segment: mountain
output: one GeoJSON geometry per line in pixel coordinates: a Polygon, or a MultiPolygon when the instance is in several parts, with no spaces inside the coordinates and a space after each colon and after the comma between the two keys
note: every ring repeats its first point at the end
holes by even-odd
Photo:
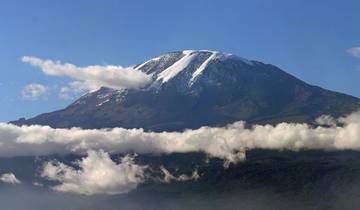
{"type": "Polygon", "coordinates": [[[249,60],[230,54],[204,50],[197,51],[187,50],[167,53],[133,67],[152,76],[152,82],[144,88],[117,90],[104,87],[94,92],[89,93],[77,100],[65,109],[40,115],[30,119],[22,119],[11,123],[21,125],[38,124],[61,128],[75,127],[90,128],[106,128],[111,127],[140,128],[156,131],[178,131],[188,128],[197,128],[203,126],[222,126],[242,119],[250,123],[306,122],[311,123],[317,117],[324,114],[328,114],[336,117],[348,114],[360,108],[360,99],[347,95],[323,89],[306,83],[287,73],[274,65],[249,60]]]}

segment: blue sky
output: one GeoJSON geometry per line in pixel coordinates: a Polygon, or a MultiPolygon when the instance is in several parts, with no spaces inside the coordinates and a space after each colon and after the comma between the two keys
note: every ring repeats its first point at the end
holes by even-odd
{"type": "Polygon", "coordinates": [[[360,1],[302,0],[279,0],[275,1],[245,0],[199,1],[191,0],[175,1],[170,0],[156,1],[140,0],[118,1],[104,0],[93,1],[89,0],[79,1],[62,0],[56,1],[39,0],[29,1],[5,0],[0,2],[0,121],[8,121],[23,117],[28,117],[41,113],[63,108],[73,101],[59,98],[58,90],[72,80],[68,78],[49,76],[30,65],[21,61],[22,56],[31,56],[71,63],[78,66],[99,65],[119,65],[126,66],[142,62],[150,58],[169,51],[188,49],[208,49],[232,53],[247,58],[273,64],[309,83],[360,97],[360,58],[347,53],[348,49],[360,46],[360,1]],[[28,84],[41,84],[48,87],[46,95],[34,100],[28,100],[22,96],[22,91],[28,84]]]}

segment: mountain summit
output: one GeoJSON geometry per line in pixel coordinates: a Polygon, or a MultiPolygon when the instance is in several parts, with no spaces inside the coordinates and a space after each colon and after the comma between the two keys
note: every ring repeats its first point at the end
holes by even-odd
{"type": "Polygon", "coordinates": [[[133,67],[144,72],[152,77],[151,83],[140,89],[130,89],[116,90],[104,87],[95,92],[89,93],[77,100],[65,109],[40,115],[31,119],[12,122],[19,125],[32,124],[49,125],[53,127],[64,128],[72,127],[93,128],[107,128],[111,127],[140,128],[157,131],[178,131],[189,128],[197,128],[203,126],[222,126],[237,121],[244,120],[250,123],[311,122],[320,115],[327,114],[338,117],[360,109],[360,99],[347,95],[323,89],[319,87],[310,85],[298,79],[275,66],[256,61],[251,61],[234,55],[205,50],[187,50],[183,51],[172,52],[156,57],[133,67]]]}

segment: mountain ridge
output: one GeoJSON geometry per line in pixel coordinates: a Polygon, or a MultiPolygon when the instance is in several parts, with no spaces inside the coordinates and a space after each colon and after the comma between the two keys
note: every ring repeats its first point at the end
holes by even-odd
{"type": "Polygon", "coordinates": [[[257,123],[300,122],[311,123],[317,117],[324,114],[332,115],[336,118],[360,109],[360,99],[348,95],[327,90],[308,84],[273,65],[249,60],[230,54],[206,50],[186,50],[166,53],[134,66],[134,68],[151,76],[151,83],[143,88],[116,90],[105,87],[81,97],[65,109],[40,115],[27,120],[23,119],[11,122],[18,125],[26,125],[37,124],[60,128],[78,127],[87,128],[109,128],[113,127],[136,128],[158,131],[180,131],[184,129],[192,129],[204,126],[222,126],[237,121],[244,120],[251,124],[257,123]]]}

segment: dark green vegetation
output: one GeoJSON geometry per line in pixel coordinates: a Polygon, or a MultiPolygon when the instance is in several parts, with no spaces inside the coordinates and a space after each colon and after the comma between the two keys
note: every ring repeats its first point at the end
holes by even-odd
{"type": "Polygon", "coordinates": [[[203,72],[191,84],[191,76],[212,53],[207,51],[195,51],[196,55],[187,67],[169,81],[164,83],[157,79],[159,74],[184,56],[182,52],[169,53],[149,61],[139,69],[153,76],[153,81],[146,88],[119,91],[103,88],[93,93],[87,94],[65,109],[41,115],[27,120],[23,119],[12,123],[19,124],[38,124],[64,128],[76,126],[86,128],[122,127],[127,128],[142,128],[146,130],[163,131],[177,131],[187,128],[198,128],[202,126],[222,126],[236,121],[243,120],[253,123],[306,122],[311,123],[317,117],[324,114],[328,114],[336,117],[348,114],[360,108],[360,99],[351,96],[323,89],[319,87],[310,85],[288,74],[275,66],[255,61],[249,61],[229,54],[219,54],[217,58],[210,61],[203,72]]]}
{"type": "Polygon", "coordinates": [[[296,153],[288,151],[254,150],[247,153],[247,161],[231,166],[227,169],[223,168],[223,160],[210,158],[209,163],[205,154],[197,153],[162,155],[142,155],[137,158],[136,163],[150,165],[151,170],[147,171],[148,182],[139,186],[137,190],[133,191],[128,194],[112,196],[82,196],[52,192],[47,188],[54,183],[46,183],[37,175],[44,161],[55,158],[69,164],[78,157],[74,156],[60,157],[59,156],[36,158],[25,157],[0,159],[1,172],[13,171],[24,184],[17,186],[9,186],[0,183],[0,201],[3,207],[10,206],[14,209],[101,209],[123,209],[128,210],[151,209],[155,210],[196,209],[242,209],[246,210],[279,209],[353,209],[360,204],[360,153],[349,151],[330,152],[316,151],[303,151],[296,153]],[[196,167],[201,175],[201,179],[197,181],[162,183],[158,181],[158,177],[164,176],[159,172],[159,165],[164,165],[171,173],[179,175],[183,173],[190,174],[196,167]],[[35,181],[45,183],[45,188],[37,187],[32,185],[35,181]],[[10,203],[22,196],[22,201],[26,201],[26,207],[20,202],[10,203]],[[10,197],[17,192],[18,198],[10,197]]]}

